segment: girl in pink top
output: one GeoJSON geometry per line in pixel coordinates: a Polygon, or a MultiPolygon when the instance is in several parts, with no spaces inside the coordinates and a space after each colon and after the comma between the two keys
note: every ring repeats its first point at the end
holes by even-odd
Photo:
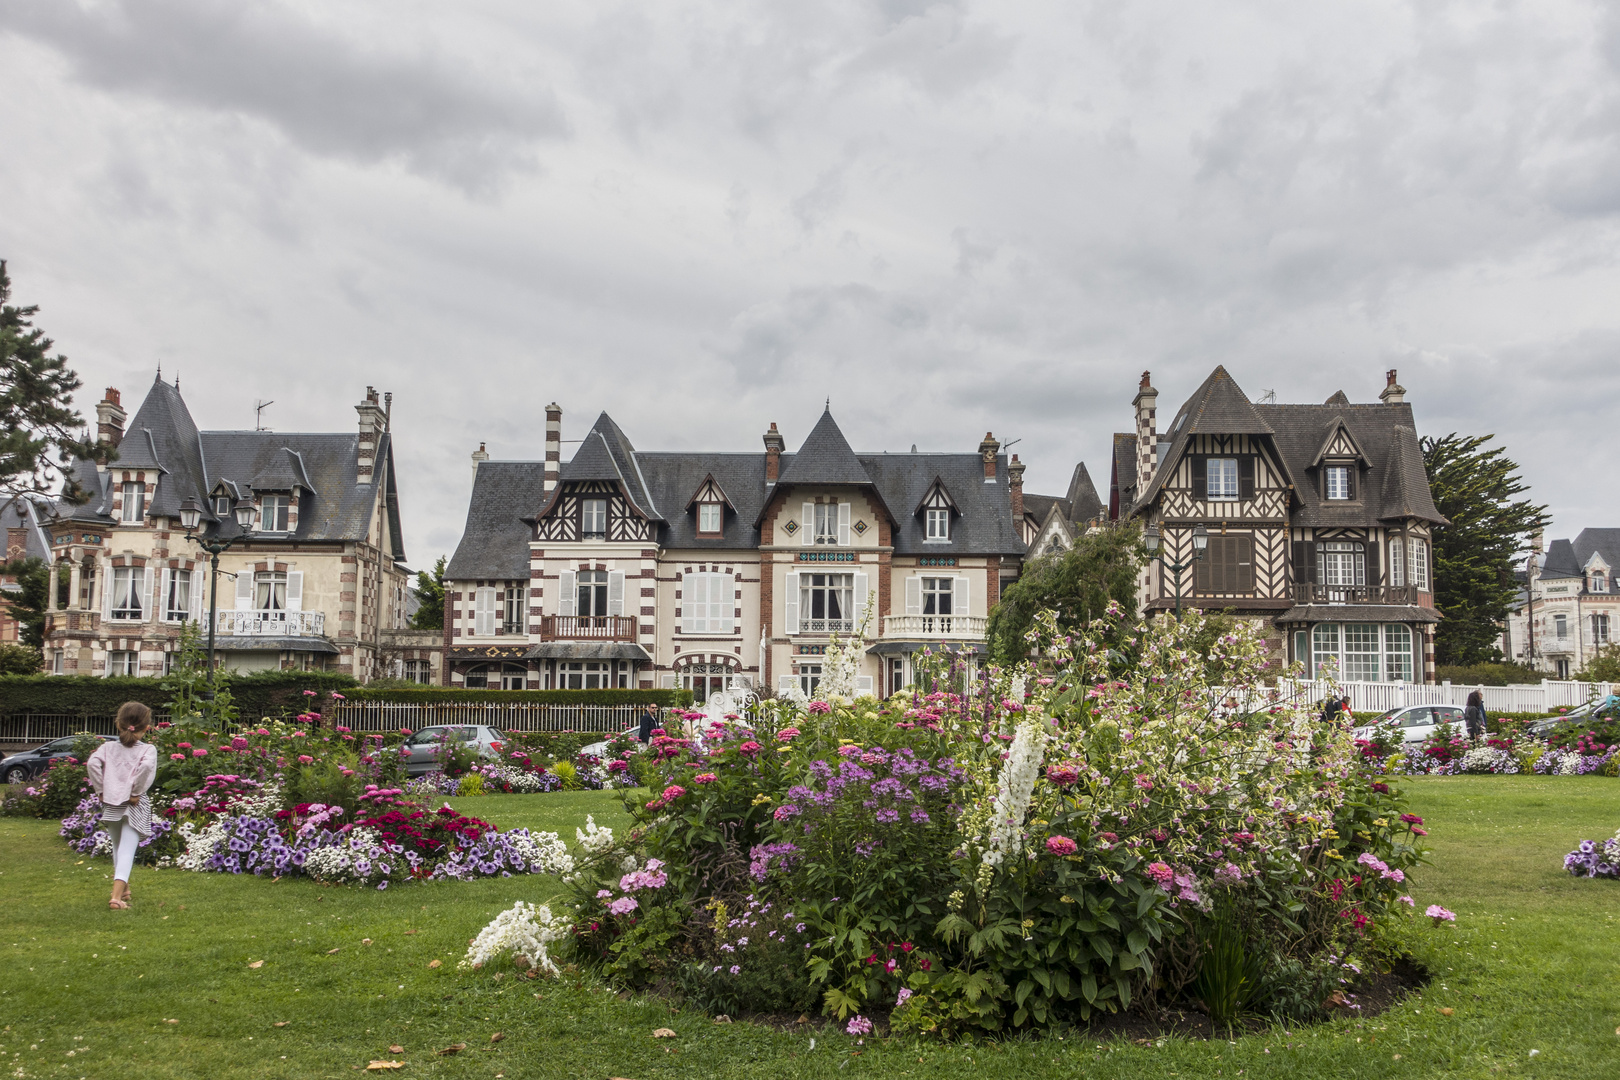
{"type": "Polygon", "coordinates": [[[102,818],[113,841],[114,879],[109,907],[123,910],[131,905],[128,882],[139,844],[152,833],[151,805],[147,793],[155,779],[157,760],[156,749],[142,741],[151,726],[151,711],[145,704],[127,701],[120,707],[115,723],[119,738],[117,742],[105,742],[91,756],[87,764],[88,778],[103,803],[102,818]]]}

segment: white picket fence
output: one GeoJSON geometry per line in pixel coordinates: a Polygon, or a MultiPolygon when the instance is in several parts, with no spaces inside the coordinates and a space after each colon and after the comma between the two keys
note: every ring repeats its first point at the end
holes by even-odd
{"type": "Polygon", "coordinates": [[[418,731],[428,727],[451,724],[488,726],[500,730],[518,732],[579,732],[614,734],[638,727],[642,709],[641,705],[568,705],[528,702],[448,702],[414,703],[370,701],[341,701],[326,709],[326,721],[359,732],[391,732],[403,729],[418,731]]]}
{"type": "MultiPolygon", "coordinates": [[[[1479,686],[1446,682],[1432,685],[1401,683],[1345,682],[1338,684],[1339,692],[1350,697],[1352,711],[1358,712],[1382,712],[1413,705],[1465,705],[1467,697],[1476,689],[1483,692],[1487,713],[1550,713],[1559,708],[1582,705],[1590,700],[1620,691],[1620,684],[1549,680],[1543,680],[1540,685],[1479,686]]],[[[1334,689],[1327,681],[1278,679],[1279,688],[1306,701],[1321,701],[1334,689]]]]}

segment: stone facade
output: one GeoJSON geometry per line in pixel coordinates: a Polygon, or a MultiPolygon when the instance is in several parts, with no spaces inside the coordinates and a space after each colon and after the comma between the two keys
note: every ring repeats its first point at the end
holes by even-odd
{"type": "Polygon", "coordinates": [[[1502,641],[1502,653],[1515,662],[1526,664],[1561,680],[1577,676],[1603,649],[1613,645],[1620,630],[1620,595],[1614,583],[1615,568],[1620,565],[1620,528],[1588,528],[1572,540],[1554,540],[1543,553],[1539,535],[1520,579],[1526,586],[1510,614],[1502,641]]]}

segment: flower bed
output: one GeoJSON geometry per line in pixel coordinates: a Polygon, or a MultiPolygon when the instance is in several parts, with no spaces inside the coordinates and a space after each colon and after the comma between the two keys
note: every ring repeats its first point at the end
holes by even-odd
{"type": "Polygon", "coordinates": [[[1442,727],[1420,744],[1401,746],[1397,736],[1392,744],[1383,732],[1374,732],[1379,738],[1356,741],[1366,766],[1395,775],[1593,775],[1620,776],[1620,744],[1606,740],[1607,731],[1557,731],[1548,740],[1529,736],[1525,725],[1518,725],[1478,740],[1471,740],[1454,727],[1442,727]]]}
{"type": "Polygon", "coordinates": [[[1620,830],[1612,838],[1600,841],[1584,840],[1579,842],[1577,849],[1565,857],[1564,866],[1572,875],[1599,878],[1620,879],[1620,830]]]}
{"type": "Polygon", "coordinates": [[[795,1012],[818,1008],[860,1034],[877,1024],[932,1035],[1053,1027],[1124,1009],[1146,998],[1205,1001],[1212,1013],[1255,1010],[1302,1017],[1317,1013],[1353,954],[1378,959],[1389,923],[1411,913],[1405,878],[1421,859],[1421,820],[1405,813],[1399,791],[1360,768],[1349,732],[1322,727],[1310,710],[1279,700],[1246,714],[1216,686],[1259,692],[1266,661],[1263,643],[1244,626],[1217,637],[1207,659],[1191,651],[1206,627],[1197,614],[1133,628],[1097,625],[1091,641],[1066,641],[1046,622],[1036,669],[989,673],[972,694],[904,693],[885,701],[768,702],[751,723],[717,722],[697,741],[658,731],[651,746],[654,795],[633,805],[634,827],[618,839],[580,841],[568,935],[553,946],[620,986],[668,990],[714,1012],[795,1012]],[[1217,933],[1234,946],[1218,954],[1205,946],[1217,933]],[[1092,642],[1128,640],[1127,655],[1092,642]]]}

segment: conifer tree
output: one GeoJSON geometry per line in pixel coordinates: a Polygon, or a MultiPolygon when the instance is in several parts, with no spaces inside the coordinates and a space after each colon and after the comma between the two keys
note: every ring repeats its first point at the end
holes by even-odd
{"type": "MultiPolygon", "coordinates": [[[[62,354],[50,355],[54,342],[31,323],[38,306],[18,307],[9,304],[11,286],[5,261],[0,260],[0,503],[29,492],[56,495],[56,476],[67,462],[92,455],[97,450],[92,439],[75,434],[84,430],[84,421],[72,404],[72,393],[82,385],[62,354]]],[[[84,494],[70,489],[66,496],[82,500],[84,494]]]]}

